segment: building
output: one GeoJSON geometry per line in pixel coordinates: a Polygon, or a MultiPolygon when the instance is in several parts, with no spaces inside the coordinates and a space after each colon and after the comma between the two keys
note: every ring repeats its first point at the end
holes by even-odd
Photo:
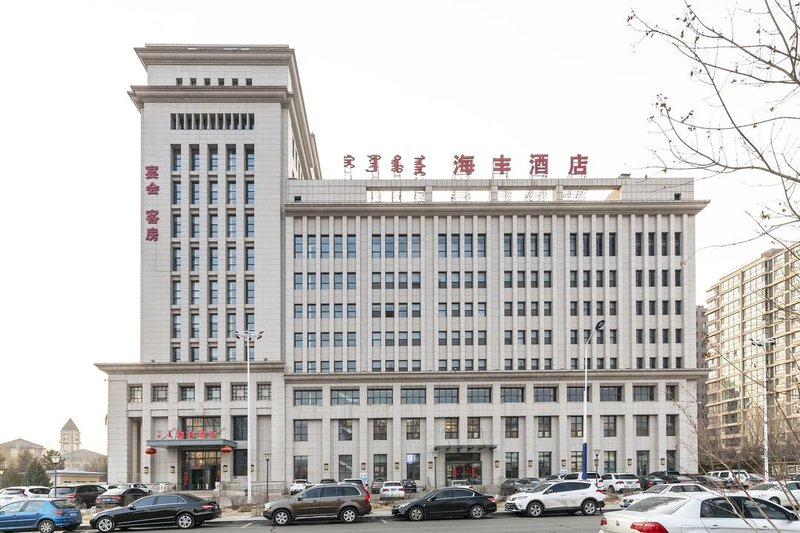
{"type": "Polygon", "coordinates": [[[12,460],[17,458],[22,451],[30,451],[34,457],[42,457],[45,452],[45,447],[23,439],[17,439],[0,444],[0,453],[7,459],[12,460]]]}
{"type": "Polygon", "coordinates": [[[800,262],[797,255],[800,245],[768,250],[757,259],[723,277],[707,291],[708,350],[706,355],[709,371],[707,386],[707,421],[709,445],[718,460],[736,464],[749,465],[757,470],[762,463],[764,438],[763,422],[765,391],[769,407],[769,445],[773,473],[786,469],[794,472],[800,464],[797,435],[792,429],[800,419],[800,392],[798,385],[797,351],[800,344],[800,262]]]}
{"type": "Polygon", "coordinates": [[[60,451],[62,455],[68,452],[78,451],[81,448],[80,431],[72,419],[70,418],[62,428],[60,434],[60,451]]]}
{"type": "Polygon", "coordinates": [[[458,477],[489,486],[508,478],[580,470],[583,430],[587,431],[590,460],[602,471],[696,470],[695,399],[699,379],[695,346],[694,217],[707,202],[695,200],[690,179],[406,179],[322,180],[314,136],[310,133],[294,52],[282,46],[147,46],[136,50],[149,78],[146,85],[132,87],[130,94],[142,117],[141,363],[97,365],[109,375],[109,479],[174,483],[188,489],[211,488],[215,481],[243,480],[250,469],[255,480],[283,483],[294,478],[410,478],[430,487],[458,477]],[[582,421],[584,354],[588,354],[590,391],[588,427],[582,421]],[[263,337],[246,344],[235,335],[244,330],[264,331],[263,337]],[[251,454],[248,462],[248,401],[251,409],[251,454]],[[606,323],[587,346],[590,333],[601,319],[606,323]]]}

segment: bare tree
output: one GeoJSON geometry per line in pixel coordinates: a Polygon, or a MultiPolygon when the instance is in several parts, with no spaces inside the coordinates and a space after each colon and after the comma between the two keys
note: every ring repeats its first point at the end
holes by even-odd
{"type": "Polygon", "coordinates": [[[799,103],[800,71],[798,11],[796,0],[746,0],[741,2],[712,2],[697,6],[684,1],[681,11],[668,25],[651,23],[632,11],[628,18],[628,25],[643,36],[638,46],[645,41],[658,40],[672,47],[687,64],[689,77],[697,82],[701,92],[695,102],[675,102],[664,92],[656,97],[654,114],[648,119],[666,144],[652,150],[658,161],[657,169],[666,172],[688,171],[696,177],[746,172],[769,178],[782,187],[783,197],[756,217],[764,233],[779,239],[788,230],[796,231],[800,218],[798,187],[800,183],[800,153],[797,148],[800,129],[799,103]]]}

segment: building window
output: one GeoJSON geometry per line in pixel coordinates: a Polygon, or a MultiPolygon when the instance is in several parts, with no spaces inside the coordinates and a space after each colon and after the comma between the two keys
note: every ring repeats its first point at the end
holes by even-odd
{"type": "Polygon", "coordinates": [[[491,387],[468,387],[467,392],[467,403],[491,403],[491,387]]]}
{"type": "Polygon", "coordinates": [[[613,402],[619,402],[623,401],[623,388],[620,386],[600,386],[600,402],[606,402],[610,401],[613,402]]]}
{"type": "Polygon", "coordinates": [[[420,454],[416,453],[406,453],[406,479],[419,480],[421,479],[420,468],[420,454]]]}
{"type": "Polygon", "coordinates": [[[505,472],[506,478],[519,478],[519,452],[505,452],[505,472]]]}
{"type": "Polygon", "coordinates": [[[257,400],[271,400],[271,383],[262,383],[257,383],[257,400]]]}
{"type": "Polygon", "coordinates": [[[649,415],[634,415],[635,428],[635,432],[636,436],[643,437],[649,436],[649,415]]]}
{"type": "Polygon", "coordinates": [[[401,388],[401,404],[426,404],[426,392],[425,388],[401,388]]]}
{"type": "Polygon", "coordinates": [[[143,390],[142,385],[129,385],[128,392],[128,402],[135,403],[141,403],[143,400],[143,390]]]}
{"type": "Polygon", "coordinates": [[[388,460],[386,454],[373,454],[373,480],[377,480],[381,479],[386,480],[388,477],[388,460]]]}
{"type": "Polygon", "coordinates": [[[221,401],[221,385],[217,384],[206,385],[206,401],[221,401]]]}
{"type": "Polygon", "coordinates": [[[570,437],[583,437],[583,420],[581,416],[568,416],[568,421],[570,429],[570,437]]]}
{"type": "MultiPolygon", "coordinates": [[[[582,402],[584,394],[584,386],[567,386],[567,402],[582,402]]],[[[591,398],[591,392],[589,388],[587,391],[587,399],[590,400],[591,398]]]]}
{"type": "Polygon", "coordinates": [[[231,385],[231,401],[247,401],[247,384],[239,383],[235,383],[231,385]]]}
{"type": "Polygon", "coordinates": [[[303,405],[313,405],[322,406],[322,389],[296,389],[294,392],[294,406],[303,405]]]}
{"type": "Polygon", "coordinates": [[[481,436],[481,421],[479,417],[468,417],[467,422],[467,439],[479,439],[481,436]]]}
{"type": "Polygon", "coordinates": [[[233,440],[240,441],[247,440],[248,427],[247,426],[247,416],[232,416],[232,424],[233,428],[232,430],[233,440]]]}
{"type": "Polygon", "coordinates": [[[537,416],[537,433],[539,438],[552,438],[552,418],[548,416],[537,416]]]}
{"type": "Polygon", "coordinates": [[[666,417],[666,436],[677,436],[678,430],[678,415],[674,414],[667,414],[666,417]]]}
{"type": "Polygon", "coordinates": [[[331,389],[331,405],[359,405],[359,389],[331,389]]]}
{"type": "Polygon", "coordinates": [[[352,441],[353,433],[353,419],[338,419],[338,441],[352,441]]]}
{"type": "Polygon", "coordinates": [[[524,387],[501,387],[501,403],[524,403],[524,387]]]}
{"type": "Polygon", "coordinates": [[[538,452],[538,476],[542,478],[549,477],[552,473],[552,452],[538,452]]]}
{"type": "Polygon", "coordinates": [[[168,385],[152,385],[152,402],[168,402],[168,385]]]}
{"type": "Polygon", "coordinates": [[[406,440],[420,440],[420,432],[421,420],[418,418],[410,418],[405,420],[406,436],[406,440]]]}
{"type": "Polygon", "coordinates": [[[666,399],[668,401],[678,401],[678,385],[666,385],[665,389],[666,399]]]}
{"type": "Polygon", "coordinates": [[[444,419],[444,439],[458,439],[458,423],[459,419],[456,417],[449,417],[444,419]]]}
{"type": "Polygon", "coordinates": [[[614,415],[601,415],[601,422],[603,430],[603,437],[617,437],[617,417],[614,415]]]}
{"type": "Polygon", "coordinates": [[[373,419],[373,440],[387,440],[387,419],[383,418],[378,419],[373,419]]]}
{"type": "Polygon", "coordinates": [[[535,386],[534,389],[534,402],[538,403],[547,402],[555,402],[557,394],[557,387],[545,387],[535,386]]]}
{"type": "Polygon", "coordinates": [[[304,442],[308,441],[308,420],[294,420],[293,425],[293,438],[294,442],[304,442]]]}
{"type": "Polygon", "coordinates": [[[179,397],[180,401],[195,401],[195,389],[194,385],[180,385],[179,388],[179,397]]]}
{"type": "Polygon", "coordinates": [[[304,456],[294,456],[293,474],[294,479],[308,479],[308,456],[302,455],[304,456]]]}
{"type": "Polygon", "coordinates": [[[649,450],[636,450],[636,472],[638,476],[646,476],[650,470],[649,463],[649,450]]]}
{"type": "Polygon", "coordinates": [[[434,403],[437,404],[441,403],[444,404],[446,403],[457,404],[459,400],[459,391],[458,387],[435,387],[434,390],[434,403]]]}
{"type": "Polygon", "coordinates": [[[633,401],[655,401],[655,386],[633,386],[633,401]]]}
{"type": "Polygon", "coordinates": [[[506,438],[519,438],[519,417],[513,416],[511,417],[504,417],[505,433],[506,438]]]}
{"type": "Polygon", "coordinates": [[[352,455],[339,455],[338,459],[339,465],[339,479],[344,479],[352,477],[352,455]]]}

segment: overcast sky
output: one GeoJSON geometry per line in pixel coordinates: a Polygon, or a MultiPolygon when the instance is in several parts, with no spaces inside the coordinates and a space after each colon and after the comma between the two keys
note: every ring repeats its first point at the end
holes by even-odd
{"type": "MultiPolygon", "coordinates": [[[[140,141],[139,114],[126,93],[130,85],[145,84],[146,74],[132,48],[149,43],[248,44],[289,44],[296,52],[310,127],[316,135],[324,178],[340,178],[343,154],[353,154],[362,168],[367,154],[427,156],[431,177],[447,177],[454,154],[471,154],[486,169],[500,153],[512,158],[512,176],[524,177],[529,153],[550,153],[552,177],[565,177],[570,154],[589,155],[589,177],[614,178],[625,171],[642,178],[659,139],[648,134],[646,121],[658,92],[700,101],[699,88],[689,82],[688,67],[662,43],[650,41],[634,48],[639,38],[625,24],[632,5],[654,20],[668,21],[680,10],[679,2],[609,1],[548,2],[492,1],[313,2],[233,1],[43,2],[11,2],[4,6],[2,103],[2,152],[7,186],[3,204],[6,227],[0,271],[0,293],[5,304],[0,329],[3,371],[0,383],[0,443],[20,437],[55,449],[60,429],[71,416],[81,431],[84,448],[106,453],[106,376],[94,367],[95,362],[133,362],[139,359],[140,141]]],[[[779,192],[749,175],[698,181],[694,195],[712,202],[697,218],[698,304],[710,284],[771,245],[763,240],[740,246],[726,246],[757,234],[747,213],[756,213],[779,192]]]]}

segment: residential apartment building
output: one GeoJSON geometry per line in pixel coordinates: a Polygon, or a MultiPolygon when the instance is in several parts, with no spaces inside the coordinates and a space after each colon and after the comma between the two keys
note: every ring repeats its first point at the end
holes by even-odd
{"type": "Polygon", "coordinates": [[[775,473],[788,466],[794,471],[800,462],[797,452],[797,437],[792,428],[800,418],[800,392],[798,385],[797,349],[800,344],[800,246],[767,250],[761,256],[722,278],[708,290],[706,315],[708,331],[707,362],[709,369],[707,388],[708,446],[720,461],[750,461],[757,466],[763,459],[763,407],[766,390],[769,415],[769,443],[775,473]]]}
{"type": "Polygon", "coordinates": [[[249,470],[257,481],[328,477],[409,478],[429,486],[460,478],[491,486],[508,477],[541,476],[580,469],[583,433],[600,471],[648,471],[663,467],[696,470],[695,397],[699,379],[695,343],[694,215],[703,208],[689,180],[563,179],[322,179],[314,137],[310,134],[293,50],[286,47],[147,46],[136,50],[149,75],[147,85],[133,87],[130,94],[142,116],[142,331],[140,364],[98,364],[109,376],[109,480],[170,481],[189,489],[212,487],[215,481],[243,479],[249,470]],[[587,428],[582,419],[584,354],[590,383],[587,428]],[[244,329],[265,332],[247,346],[235,336],[244,329]],[[606,324],[587,344],[591,331],[601,319],[606,324]]]}

